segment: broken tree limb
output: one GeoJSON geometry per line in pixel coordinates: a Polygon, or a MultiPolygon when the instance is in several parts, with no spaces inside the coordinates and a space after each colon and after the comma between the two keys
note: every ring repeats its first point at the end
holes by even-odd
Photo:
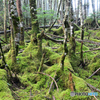
{"type": "MultiPolygon", "coordinates": [[[[100,48],[96,48],[94,49],[85,51],[82,53],[86,53],[92,51],[100,50],[100,48]]],[[[79,52],[75,54],[80,54],[80,52],[79,52]]]]}
{"type": "Polygon", "coordinates": [[[87,78],[89,79],[90,78],[97,73],[100,69],[99,67],[92,75],[87,78]]]}
{"type": "Polygon", "coordinates": [[[63,40],[56,40],[50,37],[45,34],[44,33],[44,38],[45,38],[57,43],[63,43],[63,40]]]}
{"type": "Polygon", "coordinates": [[[42,74],[47,76],[51,78],[54,82],[56,86],[57,90],[58,91],[59,91],[57,83],[53,77],[52,77],[48,74],[41,72],[35,72],[38,74],[42,74]]]}
{"type": "Polygon", "coordinates": [[[90,88],[95,89],[93,90],[100,93],[100,90],[96,88],[90,84],[86,82],[86,83],[90,88]]]}

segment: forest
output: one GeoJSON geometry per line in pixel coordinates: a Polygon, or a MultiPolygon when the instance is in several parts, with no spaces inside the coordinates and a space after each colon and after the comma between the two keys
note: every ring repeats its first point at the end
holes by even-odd
{"type": "Polygon", "coordinates": [[[0,59],[0,100],[100,100],[100,0],[0,0],[0,59]]]}

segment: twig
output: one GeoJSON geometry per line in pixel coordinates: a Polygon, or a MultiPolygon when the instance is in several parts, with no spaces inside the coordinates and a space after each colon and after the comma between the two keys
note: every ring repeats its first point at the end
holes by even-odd
{"type": "Polygon", "coordinates": [[[87,78],[89,79],[90,78],[100,70],[100,68],[98,68],[92,75],[87,78]]]}
{"type": "Polygon", "coordinates": [[[51,78],[54,82],[56,86],[57,90],[58,91],[59,91],[58,88],[58,86],[54,78],[52,77],[48,74],[41,72],[35,72],[38,74],[42,74],[47,76],[51,78]]]}

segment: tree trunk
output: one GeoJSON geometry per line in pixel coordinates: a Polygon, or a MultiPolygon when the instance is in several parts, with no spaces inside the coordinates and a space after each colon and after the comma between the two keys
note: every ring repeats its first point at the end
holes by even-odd
{"type": "Polygon", "coordinates": [[[7,35],[6,30],[7,24],[6,19],[7,21],[6,15],[7,11],[6,13],[6,8],[7,4],[6,6],[6,0],[3,0],[4,4],[4,30],[5,42],[7,42],[7,35]]]}
{"type": "Polygon", "coordinates": [[[63,72],[64,70],[64,61],[66,56],[68,52],[67,43],[67,39],[68,31],[67,31],[69,27],[68,20],[67,22],[68,16],[68,15],[70,7],[70,0],[66,3],[67,5],[66,6],[66,10],[64,18],[63,24],[64,38],[64,47],[63,54],[61,58],[61,63],[60,67],[63,72]]]}
{"type": "Polygon", "coordinates": [[[16,53],[15,42],[16,40],[16,45],[18,41],[19,43],[19,39],[17,37],[15,40],[15,36],[18,32],[18,24],[19,20],[17,16],[17,10],[15,5],[15,1],[13,0],[9,0],[9,8],[10,18],[11,32],[11,54],[12,64],[16,63],[16,53]]]}
{"type": "Polygon", "coordinates": [[[20,40],[20,44],[23,45],[24,43],[24,32],[23,23],[23,19],[21,7],[21,0],[16,0],[17,10],[19,18],[20,24],[20,35],[21,33],[20,40]]]}
{"type": "Polygon", "coordinates": [[[37,14],[36,7],[36,0],[30,0],[30,10],[31,18],[32,30],[33,36],[32,34],[33,40],[37,39],[37,33],[39,33],[39,26],[36,14],[37,14]]]}

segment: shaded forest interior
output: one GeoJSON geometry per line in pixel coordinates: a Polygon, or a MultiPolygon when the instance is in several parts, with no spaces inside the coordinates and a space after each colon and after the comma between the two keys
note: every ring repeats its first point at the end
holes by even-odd
{"type": "Polygon", "coordinates": [[[0,100],[100,100],[100,0],[41,0],[0,0],[0,5],[1,3],[0,10],[0,100]],[[81,93],[95,93],[91,95],[81,95],[83,96],[76,95],[72,96],[70,92],[81,93]]]}

